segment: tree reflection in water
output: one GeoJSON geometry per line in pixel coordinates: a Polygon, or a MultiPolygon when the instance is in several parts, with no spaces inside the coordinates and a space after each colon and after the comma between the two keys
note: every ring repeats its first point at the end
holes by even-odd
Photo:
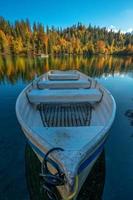
{"type": "Polygon", "coordinates": [[[128,73],[133,70],[133,57],[122,57],[104,56],[100,55],[102,56],[92,56],[88,57],[78,56],[67,56],[57,57],[51,56],[48,58],[42,58],[44,59],[37,57],[36,58],[30,57],[24,57],[16,56],[18,57],[4,56],[0,56],[0,82],[2,83],[9,82],[12,84],[16,83],[19,80],[28,81],[32,80],[35,76],[35,75],[39,75],[51,69],[57,69],[64,70],[75,69],[79,70],[88,75],[93,77],[108,76],[109,74],[114,75],[115,73],[120,74],[128,73]]]}

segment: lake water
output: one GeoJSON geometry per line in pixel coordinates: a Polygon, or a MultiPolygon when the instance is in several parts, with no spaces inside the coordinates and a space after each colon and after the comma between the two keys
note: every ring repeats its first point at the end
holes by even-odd
{"type": "Polygon", "coordinates": [[[51,57],[46,59],[36,58],[14,57],[4,57],[0,56],[0,200],[23,200],[28,199],[28,192],[25,177],[25,163],[24,159],[26,142],[18,124],[15,114],[15,104],[17,96],[21,91],[34,77],[43,73],[51,69],[59,69],[63,70],[70,69],[76,69],[81,71],[84,73],[93,77],[103,84],[106,88],[110,90],[116,101],[117,107],[117,111],[115,120],[111,130],[110,131],[110,136],[105,148],[106,162],[106,176],[103,196],[103,200],[130,200],[133,196],[133,58],[129,57],[94,56],[89,58],[81,57],[70,57],[66,56],[61,58],[57,57],[51,57]]]}

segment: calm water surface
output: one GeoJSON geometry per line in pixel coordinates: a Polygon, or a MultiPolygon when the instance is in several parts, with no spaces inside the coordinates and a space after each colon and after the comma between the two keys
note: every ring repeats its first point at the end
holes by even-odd
{"type": "Polygon", "coordinates": [[[109,89],[115,98],[117,105],[117,111],[115,120],[111,130],[110,131],[110,136],[105,148],[106,158],[106,175],[105,186],[103,196],[103,200],[130,200],[133,196],[133,57],[127,57],[122,58],[114,57],[97,56],[88,58],[78,57],[49,58],[47,59],[16,57],[0,57],[0,200],[23,200],[28,199],[28,192],[25,177],[25,161],[24,163],[25,146],[26,142],[24,137],[17,122],[15,114],[15,104],[17,96],[21,91],[34,77],[43,73],[51,69],[77,69],[93,77],[99,81],[108,89],[109,89]]]}

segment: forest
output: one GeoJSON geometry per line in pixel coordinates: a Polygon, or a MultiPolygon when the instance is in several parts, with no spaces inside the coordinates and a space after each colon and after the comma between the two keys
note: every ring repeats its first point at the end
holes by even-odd
{"type": "Polygon", "coordinates": [[[0,54],[7,55],[5,54],[10,54],[35,55],[39,55],[43,54],[48,55],[65,55],[63,54],[71,55],[69,54],[76,55],[82,55],[101,54],[105,54],[128,55],[133,55],[133,34],[129,33],[124,34],[119,31],[117,33],[112,30],[108,31],[106,27],[102,28],[90,25],[88,27],[80,23],[67,28],[49,27],[48,26],[44,27],[44,25],[40,23],[35,23],[31,25],[28,19],[19,21],[12,23],[0,16],[0,54]]]}

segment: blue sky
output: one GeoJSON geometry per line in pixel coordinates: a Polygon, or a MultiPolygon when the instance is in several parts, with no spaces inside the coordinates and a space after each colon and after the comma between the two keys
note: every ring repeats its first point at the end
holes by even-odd
{"type": "Polygon", "coordinates": [[[90,23],[93,25],[98,25],[102,27],[104,26],[109,27],[112,25],[122,30],[127,30],[133,27],[133,0],[104,0],[99,1],[93,0],[0,0],[0,14],[7,19],[13,21],[17,19],[22,19],[29,18],[30,21],[42,22],[45,25],[49,25],[60,26],[64,27],[72,25],[78,22],[81,22],[86,25],[90,23]]]}

